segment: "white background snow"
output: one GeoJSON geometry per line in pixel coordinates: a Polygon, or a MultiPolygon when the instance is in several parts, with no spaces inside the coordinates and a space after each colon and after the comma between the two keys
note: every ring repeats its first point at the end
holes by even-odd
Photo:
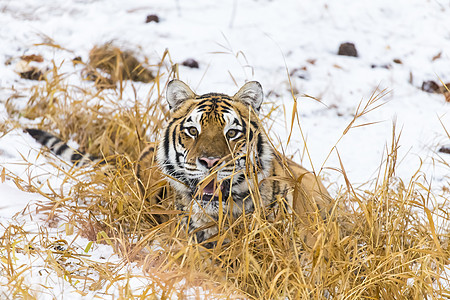
{"type": "MultiPolygon", "coordinates": [[[[335,151],[325,160],[352,119],[360,101],[367,102],[374,91],[385,90],[389,93],[378,102],[385,104],[358,120],[357,124],[378,122],[372,125],[352,129],[336,146],[351,182],[357,186],[374,178],[390,143],[394,119],[401,134],[397,175],[406,181],[422,166],[421,170],[437,192],[449,184],[449,169],[437,161],[450,162],[450,154],[438,153],[440,147],[450,143],[442,124],[450,131],[450,105],[441,94],[426,93],[420,89],[424,80],[450,82],[450,0],[390,0],[368,1],[285,0],[219,1],[195,0],[188,1],[160,0],[147,1],[91,0],[44,1],[30,0],[15,1],[0,0],[0,121],[8,119],[4,106],[12,87],[26,87],[37,83],[20,79],[14,69],[14,64],[6,65],[7,60],[29,54],[42,54],[47,61],[54,59],[58,65],[80,55],[85,62],[92,47],[112,40],[149,57],[155,64],[159,61],[165,49],[169,49],[172,61],[180,63],[191,57],[199,62],[199,70],[180,66],[180,77],[199,94],[213,91],[234,94],[246,80],[259,80],[266,93],[266,112],[272,104],[280,106],[271,134],[287,152],[310,169],[320,170],[331,191],[336,191],[344,182],[340,173],[332,169],[340,169],[339,161],[335,151]],[[298,101],[300,121],[312,162],[312,167],[307,157],[300,158],[305,146],[297,128],[290,143],[286,148],[289,118],[282,112],[291,110],[294,101],[291,95],[288,73],[298,101]],[[354,42],[359,54],[357,58],[336,55],[342,42],[354,42]],[[57,51],[48,47],[34,46],[49,38],[69,51],[57,51]],[[144,23],[148,14],[158,14],[160,22],[144,23]],[[303,93],[320,99],[321,103],[306,97],[303,93]]],[[[58,176],[45,157],[37,157],[39,145],[18,129],[0,138],[0,173],[3,168],[25,180],[37,174],[43,174],[49,178],[58,176]],[[25,163],[23,157],[38,165],[31,167],[25,163]]],[[[11,222],[31,222],[29,214],[13,219],[14,214],[24,209],[29,202],[44,200],[41,196],[19,191],[7,175],[6,181],[0,184],[0,219],[3,228],[11,222]]],[[[54,295],[59,300],[77,295],[66,281],[59,279],[54,295]]],[[[136,84],[139,95],[143,97],[149,92],[145,84],[136,84]]],[[[37,284],[43,279],[30,273],[29,280],[37,284]]],[[[37,228],[43,224],[37,216],[30,227],[37,228]]],[[[112,257],[108,246],[101,246],[101,251],[112,257]]],[[[88,240],[77,240],[83,250],[88,240]]],[[[22,263],[42,264],[44,262],[29,262],[25,256],[22,263]]],[[[55,230],[54,235],[64,234],[55,230]]]]}

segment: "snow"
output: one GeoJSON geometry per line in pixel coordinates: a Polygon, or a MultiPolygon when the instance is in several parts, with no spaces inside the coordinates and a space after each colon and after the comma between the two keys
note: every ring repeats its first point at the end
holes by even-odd
{"type": "MultiPolygon", "coordinates": [[[[450,82],[450,18],[450,0],[349,1],[309,0],[302,1],[236,0],[214,1],[199,0],[183,1],[98,0],[38,1],[29,0],[17,1],[7,0],[0,3],[0,120],[8,120],[4,106],[14,87],[28,87],[36,83],[20,79],[14,71],[15,64],[5,65],[8,60],[22,55],[40,53],[47,61],[52,59],[68,73],[76,71],[67,62],[79,55],[86,61],[91,46],[113,40],[120,45],[137,49],[157,63],[167,48],[172,60],[179,63],[191,57],[200,62],[199,70],[180,66],[180,77],[199,94],[213,91],[234,94],[246,80],[259,80],[267,94],[265,112],[273,105],[279,107],[270,133],[276,143],[308,168],[321,173],[333,193],[344,183],[340,170],[339,156],[351,182],[356,185],[368,182],[375,177],[390,145],[393,123],[396,123],[397,134],[401,134],[397,175],[406,182],[420,169],[437,192],[449,186],[449,169],[450,155],[436,152],[442,145],[450,143],[444,127],[450,131],[450,105],[441,94],[431,94],[420,90],[423,81],[450,82]],[[357,124],[376,123],[352,129],[342,137],[343,132],[353,118],[359,103],[365,104],[373,94],[382,91],[386,94],[373,106],[383,105],[358,119],[357,124]],[[298,127],[294,126],[292,140],[286,145],[291,117],[282,111],[290,111],[294,104],[289,83],[289,72],[293,91],[297,98],[300,122],[310,157],[302,155],[305,146],[298,127]],[[335,55],[341,42],[355,43],[359,56],[355,58],[335,55]],[[48,47],[34,45],[51,40],[68,51],[61,51],[48,47]],[[146,15],[155,13],[161,18],[159,23],[145,23],[146,15]],[[319,98],[320,103],[303,95],[319,98]]],[[[39,145],[28,135],[17,129],[0,136],[0,175],[3,169],[27,182],[35,180],[49,181],[52,186],[62,185],[58,172],[39,151],[39,145]]],[[[8,175],[5,182],[0,183],[0,216],[2,231],[10,224],[32,217],[32,213],[20,214],[29,204],[45,200],[43,196],[20,191],[8,175]]],[[[70,284],[54,274],[38,277],[35,273],[45,262],[40,258],[22,255],[17,262],[34,266],[26,276],[28,281],[37,286],[52,280],[53,294],[41,297],[63,299],[78,295],[70,284]]],[[[144,99],[148,92],[145,84],[136,84],[137,92],[144,99]]],[[[96,245],[109,258],[115,257],[107,245],[96,245]]],[[[37,229],[45,225],[44,221],[34,218],[29,228],[37,229]]],[[[77,238],[82,252],[88,241],[77,238]]],[[[49,236],[67,235],[56,230],[49,236]]],[[[143,274],[136,266],[128,271],[143,274]]],[[[85,297],[95,297],[94,292],[85,297]]]]}

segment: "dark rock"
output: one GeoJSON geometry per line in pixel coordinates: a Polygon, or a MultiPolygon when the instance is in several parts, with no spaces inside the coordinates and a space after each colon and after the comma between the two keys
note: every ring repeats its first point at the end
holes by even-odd
{"type": "Polygon", "coordinates": [[[346,42],[348,43],[343,43],[339,46],[338,55],[357,57],[358,57],[358,54],[355,45],[352,43],[346,42]]]}
{"type": "Polygon", "coordinates": [[[439,92],[440,87],[439,86],[435,81],[429,80],[431,81],[424,81],[421,88],[424,91],[430,93],[434,93],[439,92]]]}
{"type": "Polygon", "coordinates": [[[450,154],[450,145],[448,146],[442,146],[439,150],[439,152],[444,153],[450,154]]]}
{"type": "Polygon", "coordinates": [[[149,14],[151,15],[147,15],[145,23],[149,23],[153,22],[158,23],[160,22],[160,20],[158,16],[159,15],[153,14],[149,14]]]}
{"type": "Polygon", "coordinates": [[[19,74],[21,78],[31,80],[45,80],[45,77],[41,70],[38,69],[34,67],[33,67],[28,70],[29,71],[20,72],[19,74]]]}
{"type": "Polygon", "coordinates": [[[189,58],[182,62],[182,65],[190,68],[197,68],[198,70],[199,66],[199,63],[195,60],[191,58],[189,58]]]}
{"type": "Polygon", "coordinates": [[[373,64],[372,63],[371,68],[378,68],[391,69],[391,65],[390,64],[386,64],[380,65],[373,64]]]}

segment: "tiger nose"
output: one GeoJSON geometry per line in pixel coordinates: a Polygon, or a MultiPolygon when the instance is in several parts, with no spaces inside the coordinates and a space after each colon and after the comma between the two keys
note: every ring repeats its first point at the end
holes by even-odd
{"type": "Polygon", "coordinates": [[[216,165],[219,162],[220,158],[214,157],[200,157],[202,158],[198,158],[200,164],[209,169],[210,169],[216,165]]]}

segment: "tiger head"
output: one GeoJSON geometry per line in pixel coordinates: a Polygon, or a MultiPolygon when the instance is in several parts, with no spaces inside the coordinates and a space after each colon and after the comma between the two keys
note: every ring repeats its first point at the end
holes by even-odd
{"type": "Polygon", "coordinates": [[[255,178],[249,180],[249,172],[260,179],[264,178],[269,172],[271,165],[272,151],[258,119],[258,115],[263,99],[263,93],[261,85],[257,81],[247,82],[233,97],[217,93],[210,93],[202,95],[196,95],[184,82],[177,80],[172,80],[167,86],[167,100],[170,107],[171,116],[159,143],[157,157],[159,165],[176,191],[186,199],[190,199],[193,210],[217,217],[219,210],[219,202],[222,201],[224,211],[228,211],[230,202],[233,201],[233,213],[238,214],[244,209],[249,210],[253,207],[250,200],[246,201],[249,196],[249,190],[255,178]]]}

